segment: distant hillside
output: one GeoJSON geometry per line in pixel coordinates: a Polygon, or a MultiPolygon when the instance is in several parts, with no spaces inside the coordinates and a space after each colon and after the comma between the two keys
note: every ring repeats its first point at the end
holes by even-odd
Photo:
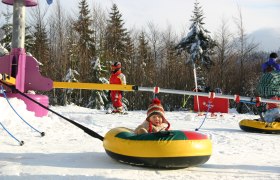
{"type": "Polygon", "coordinates": [[[254,40],[255,43],[259,43],[259,48],[257,49],[269,52],[274,51],[279,51],[280,49],[280,27],[278,28],[266,28],[255,31],[248,35],[254,40]]]}

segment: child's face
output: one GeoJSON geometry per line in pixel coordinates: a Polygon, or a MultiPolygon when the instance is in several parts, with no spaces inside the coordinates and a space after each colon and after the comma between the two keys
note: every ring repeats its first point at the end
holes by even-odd
{"type": "Polygon", "coordinates": [[[156,126],[158,126],[162,124],[162,116],[158,114],[153,114],[155,115],[152,115],[149,119],[152,124],[156,126]]]}

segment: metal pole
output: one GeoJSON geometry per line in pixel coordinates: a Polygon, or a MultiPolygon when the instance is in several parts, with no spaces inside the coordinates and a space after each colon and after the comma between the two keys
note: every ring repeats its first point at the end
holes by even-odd
{"type": "MultiPolygon", "coordinates": [[[[187,95],[198,96],[209,97],[209,93],[200,92],[186,91],[180,90],[166,89],[162,89],[162,87],[159,91],[159,93],[167,93],[174,94],[187,95]]],[[[234,95],[229,95],[215,94],[215,98],[222,98],[235,100],[236,96],[234,95]]],[[[239,96],[239,99],[245,101],[250,101],[255,102],[258,100],[254,97],[251,97],[239,96]]],[[[280,104],[280,101],[278,100],[267,99],[261,98],[261,102],[270,103],[275,103],[280,104]]],[[[154,88],[150,87],[138,87],[138,91],[144,91],[153,92],[154,90],[154,88]]]]}
{"type": "Polygon", "coordinates": [[[13,25],[12,42],[12,48],[24,48],[25,36],[25,9],[24,0],[14,0],[13,9],[14,7],[13,14],[13,25]]]}
{"type": "MultiPolygon", "coordinates": [[[[133,85],[125,85],[107,84],[87,83],[83,83],[53,82],[54,84],[53,88],[60,88],[77,89],[108,90],[132,91],[136,91],[155,92],[155,87],[144,87],[133,85]]],[[[211,93],[188,91],[181,90],[167,89],[157,88],[158,90],[158,93],[166,93],[173,94],[186,95],[197,96],[210,97],[211,93]]],[[[248,97],[235,95],[231,95],[215,94],[215,98],[220,98],[236,100],[236,96],[238,96],[240,101],[244,101],[255,102],[257,101],[256,97],[248,97]]],[[[1,76],[0,81],[8,83],[12,85],[16,84],[15,83],[15,79],[12,77],[8,76],[5,74],[0,74],[0,78],[1,76]]],[[[269,99],[261,98],[260,102],[271,103],[275,103],[280,104],[280,101],[278,100],[269,99]]]]}
{"type": "MultiPolygon", "coordinates": [[[[198,92],[197,78],[196,67],[194,62],[193,65],[193,71],[194,75],[195,87],[195,92],[198,92]]],[[[196,99],[198,107],[198,113],[200,113],[200,108],[199,99],[197,95],[196,98],[196,99]]]]}

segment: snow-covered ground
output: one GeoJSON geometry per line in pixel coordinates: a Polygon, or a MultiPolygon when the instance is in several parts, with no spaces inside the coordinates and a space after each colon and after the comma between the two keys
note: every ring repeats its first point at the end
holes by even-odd
{"type": "MultiPolygon", "coordinates": [[[[17,139],[25,142],[24,146],[19,146],[17,141],[13,139],[0,127],[0,179],[26,179],[30,180],[35,179],[106,179],[155,179],[168,180],[172,179],[227,180],[236,179],[249,180],[269,179],[280,180],[280,143],[279,135],[268,134],[248,133],[240,130],[238,123],[241,119],[250,118],[250,119],[257,118],[257,116],[248,114],[244,115],[238,114],[233,110],[214,119],[207,119],[200,130],[201,133],[207,134],[212,138],[213,146],[213,152],[211,158],[204,164],[196,167],[174,170],[151,169],[147,168],[132,166],[120,163],[110,158],[105,152],[101,141],[86,134],[80,129],[63,119],[52,113],[49,113],[48,117],[40,118],[35,117],[33,112],[26,111],[24,102],[17,99],[11,99],[12,104],[25,121],[37,129],[46,133],[45,137],[40,137],[39,133],[33,130],[20,119],[12,110],[4,98],[0,98],[0,121],[17,139]]],[[[72,105],[64,107],[51,107],[51,109],[72,120],[74,120],[103,136],[111,129],[117,127],[123,127],[134,128],[144,120],[146,116],[146,111],[135,111],[131,112],[127,115],[108,115],[103,111],[83,108],[72,105]]],[[[167,118],[171,124],[171,129],[188,130],[194,130],[199,127],[204,117],[192,112],[182,111],[178,112],[166,112],[167,118]]]]}

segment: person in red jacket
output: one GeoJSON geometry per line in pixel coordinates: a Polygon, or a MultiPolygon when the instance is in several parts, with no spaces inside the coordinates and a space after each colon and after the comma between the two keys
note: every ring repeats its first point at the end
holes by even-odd
{"type": "MultiPolygon", "coordinates": [[[[111,66],[111,75],[109,80],[110,84],[119,84],[126,85],[126,79],[125,75],[121,72],[121,63],[119,62],[114,62],[111,66]]],[[[111,91],[110,92],[110,96],[114,109],[112,112],[113,113],[122,113],[124,112],[122,102],[122,91],[117,90],[113,90],[111,91]]]]}

